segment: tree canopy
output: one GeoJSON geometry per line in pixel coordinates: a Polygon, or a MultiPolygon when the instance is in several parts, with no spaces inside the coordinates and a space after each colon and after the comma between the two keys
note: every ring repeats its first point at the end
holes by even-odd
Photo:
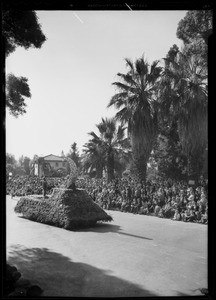
{"type": "Polygon", "coordinates": [[[26,107],[25,99],[31,97],[30,89],[28,83],[28,79],[24,77],[16,77],[16,76],[12,74],[8,74],[6,80],[6,105],[9,109],[9,111],[13,116],[17,117],[22,114],[26,113],[25,107],[26,107]]]}
{"type": "Polygon", "coordinates": [[[89,134],[92,138],[85,146],[85,151],[88,156],[86,157],[88,158],[85,163],[88,167],[95,166],[97,174],[101,177],[103,169],[106,169],[108,178],[108,182],[114,178],[114,172],[116,168],[116,163],[117,159],[123,159],[124,153],[128,148],[129,144],[127,139],[125,136],[125,128],[121,125],[117,125],[115,118],[102,118],[102,121],[96,125],[99,131],[99,136],[94,132],[90,132],[89,134]]]}
{"type": "Polygon", "coordinates": [[[70,152],[69,152],[67,156],[70,157],[76,164],[78,168],[80,165],[80,157],[79,152],[77,147],[77,143],[75,141],[71,146],[70,152]]]}
{"type": "MultiPolygon", "coordinates": [[[[44,42],[45,42],[46,38],[42,31],[35,11],[4,10],[2,13],[2,32],[5,49],[6,58],[10,54],[15,51],[16,47],[20,46],[26,49],[31,47],[40,48],[44,42]]],[[[25,109],[26,105],[25,100],[31,97],[30,89],[28,83],[28,79],[24,77],[17,77],[13,74],[9,74],[6,79],[6,106],[11,114],[16,117],[25,113],[27,113],[25,109]]]]}
{"type": "Polygon", "coordinates": [[[5,44],[5,50],[6,56],[15,51],[16,47],[19,46],[23,47],[27,49],[31,47],[40,48],[46,40],[46,38],[42,31],[35,11],[29,11],[11,10],[7,10],[2,12],[2,31],[5,44]]]}
{"type": "Polygon", "coordinates": [[[138,180],[145,181],[146,175],[147,163],[157,135],[157,122],[158,108],[157,87],[162,68],[158,66],[158,61],[154,61],[150,66],[143,56],[134,62],[129,59],[125,59],[128,70],[127,74],[118,73],[120,80],[119,82],[114,82],[113,85],[117,88],[117,92],[111,99],[107,107],[113,106],[118,109],[115,118],[128,125],[128,131],[131,143],[134,163],[137,169],[136,174],[138,180]]]}
{"type": "Polygon", "coordinates": [[[177,36],[180,40],[181,38],[185,44],[189,44],[192,40],[194,40],[198,38],[202,38],[205,42],[207,45],[208,41],[208,37],[212,34],[213,18],[213,12],[210,10],[192,10],[187,12],[186,16],[179,23],[177,29],[177,36]]]}
{"type": "Polygon", "coordinates": [[[183,150],[188,159],[190,167],[190,172],[196,174],[197,177],[203,168],[203,154],[207,144],[207,113],[208,97],[207,74],[207,61],[199,54],[182,50],[181,52],[175,47],[173,46],[165,59],[165,68],[160,83],[160,90],[161,112],[164,119],[168,119],[170,123],[174,121],[177,122],[179,139],[183,150]]]}

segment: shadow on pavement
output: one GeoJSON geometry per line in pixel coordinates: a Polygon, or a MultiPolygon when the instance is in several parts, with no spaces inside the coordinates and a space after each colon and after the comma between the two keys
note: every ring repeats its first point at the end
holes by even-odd
{"type": "MultiPolygon", "coordinates": [[[[117,225],[108,224],[100,223],[96,223],[93,227],[76,229],[71,231],[82,232],[92,232],[103,233],[112,232],[127,236],[148,240],[154,240],[151,238],[145,237],[132,234],[124,232],[121,232],[121,227],[117,225]]],[[[33,222],[42,224],[33,220],[30,220],[21,215],[18,215],[19,218],[31,222],[33,222]]],[[[46,224],[44,225],[55,227],[54,225],[46,224]]],[[[58,226],[57,228],[59,228],[58,226]]]]}
{"type": "Polygon", "coordinates": [[[80,229],[76,231],[86,232],[90,232],[88,231],[101,233],[112,232],[116,232],[116,233],[132,237],[143,239],[150,240],[154,240],[151,238],[149,238],[132,234],[123,232],[121,232],[121,227],[117,225],[107,224],[102,223],[98,223],[93,227],[84,229],[80,229]]]}
{"type": "Polygon", "coordinates": [[[16,245],[9,248],[7,260],[9,264],[16,266],[21,273],[23,278],[30,280],[32,284],[38,284],[44,291],[43,296],[59,296],[82,297],[152,297],[156,295],[149,291],[133,283],[111,275],[109,270],[103,270],[84,263],[74,262],[67,257],[55,252],[53,252],[46,248],[26,248],[20,245],[16,245]]]}

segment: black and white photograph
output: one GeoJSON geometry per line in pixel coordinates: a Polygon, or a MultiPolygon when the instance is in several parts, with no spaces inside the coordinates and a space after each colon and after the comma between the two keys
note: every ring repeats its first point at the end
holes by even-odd
{"type": "Polygon", "coordinates": [[[70,9],[30,9],[15,7],[2,9],[2,37],[5,60],[4,83],[5,107],[5,170],[6,260],[3,292],[5,297],[102,297],[158,297],[209,296],[208,273],[208,71],[209,40],[213,32],[213,9],[209,6],[197,9],[142,9],[127,2],[118,9],[99,8],[77,9],[72,4],[70,9]]]}

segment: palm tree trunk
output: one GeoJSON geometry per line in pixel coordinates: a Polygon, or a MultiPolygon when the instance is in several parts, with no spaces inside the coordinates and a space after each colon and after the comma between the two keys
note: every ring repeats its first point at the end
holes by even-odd
{"type": "Polygon", "coordinates": [[[107,178],[108,182],[109,182],[114,179],[114,156],[112,152],[112,151],[109,150],[107,154],[107,178]]]}
{"type": "Polygon", "coordinates": [[[147,168],[147,164],[152,150],[153,144],[153,139],[151,136],[151,140],[146,138],[143,142],[142,137],[136,136],[131,136],[132,153],[133,161],[135,168],[135,176],[140,183],[144,182],[145,183],[146,182],[147,168]]]}
{"type": "Polygon", "coordinates": [[[99,166],[96,168],[96,178],[97,178],[101,179],[103,175],[103,167],[99,166]]]}
{"type": "Polygon", "coordinates": [[[134,153],[133,158],[135,169],[136,174],[135,174],[137,179],[140,183],[143,182],[145,183],[146,181],[147,169],[147,165],[148,159],[145,154],[134,153]]]}

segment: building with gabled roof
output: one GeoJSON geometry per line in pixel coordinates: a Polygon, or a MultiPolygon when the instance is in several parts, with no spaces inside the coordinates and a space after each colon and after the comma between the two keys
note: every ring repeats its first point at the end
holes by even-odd
{"type": "Polygon", "coordinates": [[[68,168],[67,165],[68,163],[64,157],[51,154],[50,154],[43,157],[40,157],[35,161],[34,166],[34,175],[39,176],[37,177],[49,176],[47,177],[57,176],[59,173],[59,176],[68,174],[67,173],[68,168]]]}

